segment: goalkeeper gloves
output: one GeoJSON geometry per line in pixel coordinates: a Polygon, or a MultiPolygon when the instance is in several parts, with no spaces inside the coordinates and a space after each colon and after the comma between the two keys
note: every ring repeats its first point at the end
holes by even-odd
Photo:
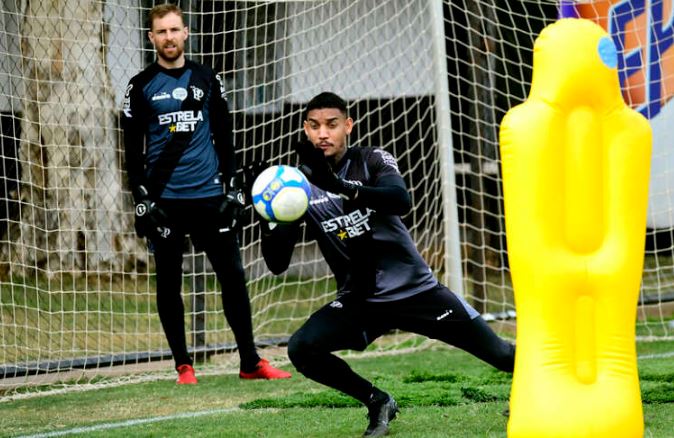
{"type": "Polygon", "coordinates": [[[235,178],[232,178],[225,193],[225,198],[219,208],[221,231],[234,230],[242,218],[245,207],[245,196],[243,191],[235,186],[235,178]]]}
{"type": "Polygon", "coordinates": [[[312,184],[328,192],[336,194],[347,200],[356,200],[358,193],[358,185],[344,180],[336,175],[325,157],[322,150],[314,147],[312,143],[308,141],[301,141],[295,145],[295,150],[299,157],[300,161],[300,169],[307,177],[312,184]]]}
{"type": "Polygon", "coordinates": [[[154,201],[150,199],[148,190],[142,184],[138,189],[139,198],[135,205],[135,218],[134,227],[137,235],[141,238],[146,237],[151,239],[156,238],[168,238],[172,230],[167,226],[168,218],[164,211],[154,201]]]}
{"type": "MultiPolygon", "coordinates": [[[[243,167],[244,175],[244,186],[247,196],[252,201],[252,188],[256,179],[263,171],[269,167],[267,163],[260,161],[255,161],[243,167]]],[[[276,222],[261,220],[259,223],[263,238],[271,235],[274,228],[278,225],[276,222]]]]}
{"type": "Polygon", "coordinates": [[[260,161],[255,161],[251,163],[243,166],[243,185],[247,198],[252,201],[252,190],[254,183],[257,178],[265,169],[269,167],[267,163],[260,161]]]}

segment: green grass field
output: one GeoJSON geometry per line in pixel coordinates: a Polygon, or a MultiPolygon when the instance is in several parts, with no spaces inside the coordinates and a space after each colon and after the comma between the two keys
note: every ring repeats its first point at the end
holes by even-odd
{"type": "MultiPolygon", "coordinates": [[[[56,395],[44,395],[0,403],[0,436],[142,436],[323,437],[360,436],[366,425],[365,410],[348,398],[296,375],[287,382],[241,382],[236,375],[202,375],[197,387],[177,387],[171,379],[56,395]]],[[[33,281],[18,277],[0,284],[0,320],[4,328],[0,334],[2,363],[14,363],[122,351],[151,351],[166,347],[155,308],[153,278],[138,276],[74,278],[65,274],[57,279],[33,281]]],[[[401,417],[392,424],[391,436],[405,437],[461,436],[470,437],[504,437],[507,419],[500,414],[507,405],[511,376],[495,371],[460,351],[439,348],[403,355],[349,359],[355,368],[395,396],[402,408],[401,417]]],[[[310,313],[331,297],[334,284],[329,280],[307,282],[299,279],[266,277],[249,284],[258,340],[294,332],[310,313]]],[[[647,437],[674,437],[674,341],[639,342],[639,362],[647,437]]],[[[671,305],[655,306],[650,314],[640,309],[636,335],[645,338],[672,338],[671,305]]],[[[207,342],[229,342],[217,292],[205,295],[207,342]]],[[[491,306],[513,300],[507,284],[497,288],[498,279],[492,279],[488,289],[491,306]]],[[[61,387],[2,389],[0,395],[5,396],[61,387]]],[[[396,341],[398,348],[423,345],[414,338],[396,341]]],[[[382,339],[369,352],[388,350],[382,339]]],[[[644,278],[644,288],[654,288],[655,280],[644,278]]],[[[217,290],[211,277],[205,290],[217,290]]],[[[205,368],[211,372],[219,367],[212,363],[205,368]]],[[[106,382],[107,377],[95,376],[94,381],[106,382]]],[[[166,365],[167,376],[171,374],[171,364],[166,365]]],[[[664,287],[660,276],[657,284],[664,287]]],[[[224,358],[216,355],[213,362],[224,358]]]]}
{"type": "MultiPolygon", "coordinates": [[[[243,381],[234,375],[201,376],[198,386],[178,387],[171,379],[79,392],[30,398],[0,403],[0,436],[40,435],[45,436],[135,437],[337,437],[360,436],[366,427],[365,409],[343,395],[306,379],[295,373],[292,379],[280,381],[243,381]]],[[[392,424],[390,435],[396,437],[505,437],[507,418],[501,414],[506,407],[511,384],[510,375],[496,371],[465,353],[439,345],[432,349],[404,355],[348,359],[354,368],[394,395],[401,407],[401,415],[392,424]]],[[[660,341],[639,343],[639,365],[645,421],[646,437],[674,437],[674,343],[660,341]]]]}

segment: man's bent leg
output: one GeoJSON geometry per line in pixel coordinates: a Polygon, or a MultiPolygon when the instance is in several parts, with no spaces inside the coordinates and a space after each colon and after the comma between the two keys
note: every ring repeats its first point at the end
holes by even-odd
{"type": "MultiPolygon", "coordinates": [[[[362,402],[368,409],[369,423],[363,436],[374,437],[382,436],[388,433],[389,425],[399,411],[397,404],[393,398],[353,371],[348,364],[331,352],[349,349],[362,350],[382,333],[383,329],[370,325],[367,329],[361,319],[359,309],[350,307],[348,300],[336,300],[320,309],[291,337],[288,348],[288,353],[291,361],[297,369],[308,378],[340,391],[362,402]]],[[[351,306],[368,306],[363,302],[357,302],[351,306]]],[[[367,310],[361,309],[366,314],[367,310]]]]}
{"type": "Polygon", "coordinates": [[[291,337],[288,347],[288,355],[295,368],[308,378],[349,395],[365,404],[369,402],[373,394],[374,385],[354,372],[346,362],[331,352],[349,349],[358,350],[364,350],[374,338],[368,340],[366,330],[362,327],[354,313],[339,301],[333,301],[313,314],[305,324],[291,337]],[[339,307],[333,303],[340,303],[339,307]]]}
{"type": "Polygon", "coordinates": [[[498,369],[507,372],[512,373],[514,369],[515,346],[507,341],[499,337],[488,325],[481,316],[479,316],[471,320],[461,324],[455,329],[456,333],[444,339],[438,338],[468,352],[498,369]]]}
{"type": "Polygon", "coordinates": [[[439,285],[435,289],[417,295],[397,303],[392,303],[391,312],[397,315],[393,318],[398,321],[398,328],[433,338],[462,349],[502,371],[513,372],[515,348],[513,344],[499,337],[487,324],[481,316],[465,302],[443,285],[439,285]]]}

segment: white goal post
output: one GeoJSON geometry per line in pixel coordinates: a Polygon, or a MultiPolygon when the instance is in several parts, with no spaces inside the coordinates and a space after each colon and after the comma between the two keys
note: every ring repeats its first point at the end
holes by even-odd
{"type": "MultiPolygon", "coordinates": [[[[621,50],[621,78],[627,102],[650,117],[655,136],[648,233],[637,333],[640,339],[671,339],[674,334],[674,198],[674,154],[667,150],[674,107],[674,49],[666,44],[672,31],[672,2],[587,1],[519,0],[312,0],[302,1],[180,0],[190,32],[186,55],[223,73],[234,118],[238,161],[277,164],[292,162],[292,144],[300,137],[303,105],[316,93],[329,89],[345,97],[356,123],[351,142],[382,147],[396,156],[412,198],[414,209],[404,218],[421,252],[439,278],[476,307],[506,336],[514,337],[515,313],[505,242],[498,144],[498,124],[507,110],[525,99],[530,85],[533,41],[543,27],[563,15],[580,15],[604,24],[621,50]],[[638,42],[658,40],[663,35],[657,61],[659,76],[631,55],[653,53],[638,42]]],[[[0,397],[17,397],[17,389],[50,381],[67,389],[172,375],[171,365],[149,366],[170,357],[155,307],[153,260],[144,243],[135,237],[119,124],[122,97],[128,80],[153,60],[153,51],[147,42],[145,16],[156,0],[81,0],[48,2],[0,0],[0,397]]],[[[309,315],[334,296],[334,283],[313,242],[298,243],[289,272],[277,277],[268,272],[260,255],[258,218],[250,207],[240,237],[251,298],[256,340],[265,346],[281,346],[309,315]]],[[[186,329],[193,353],[209,360],[199,367],[205,372],[229,372],[238,368],[233,336],[223,316],[218,286],[202,254],[185,254],[186,329]]],[[[386,354],[428,347],[433,342],[397,331],[376,342],[365,354],[386,354]]],[[[286,360],[282,347],[263,352],[278,362],[286,360]]]]}

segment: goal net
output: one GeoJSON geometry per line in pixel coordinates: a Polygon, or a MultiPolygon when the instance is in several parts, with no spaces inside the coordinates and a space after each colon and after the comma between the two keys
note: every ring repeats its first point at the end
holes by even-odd
{"type": "MultiPolygon", "coordinates": [[[[316,93],[330,89],[346,99],[355,124],[350,143],[382,147],[396,156],[413,201],[413,211],[404,218],[420,250],[440,280],[465,296],[504,336],[514,337],[516,317],[506,251],[498,144],[499,123],[507,110],[525,99],[530,85],[533,41],[543,27],[565,14],[589,17],[608,28],[621,51],[620,73],[626,101],[649,117],[656,133],[644,274],[639,309],[638,334],[642,338],[672,339],[674,286],[672,193],[674,189],[665,127],[674,110],[674,58],[671,1],[653,2],[649,10],[640,2],[590,2],[465,0],[180,1],[190,33],[186,56],[211,66],[223,75],[234,120],[238,162],[292,163],[292,144],[301,137],[302,107],[316,93]],[[657,60],[634,55],[654,56],[647,45],[660,38],[657,60]]],[[[156,313],[154,264],[146,245],[133,232],[132,202],[124,170],[119,115],[127,81],[155,59],[147,38],[146,13],[156,2],[149,0],[30,2],[0,0],[0,157],[0,397],[16,397],[17,388],[44,384],[71,389],[141,378],[164,378],[173,373],[170,354],[156,313]]],[[[250,207],[240,235],[253,313],[254,333],[263,355],[282,364],[286,339],[316,310],[334,297],[335,284],[315,245],[307,238],[297,245],[289,271],[276,277],[267,270],[260,254],[258,218],[250,207]]],[[[220,289],[205,257],[189,246],[185,254],[183,291],[188,342],[204,373],[238,370],[235,340],[221,310],[220,289]]],[[[428,347],[430,340],[396,331],[375,342],[365,354],[386,354],[428,347]]]]}

